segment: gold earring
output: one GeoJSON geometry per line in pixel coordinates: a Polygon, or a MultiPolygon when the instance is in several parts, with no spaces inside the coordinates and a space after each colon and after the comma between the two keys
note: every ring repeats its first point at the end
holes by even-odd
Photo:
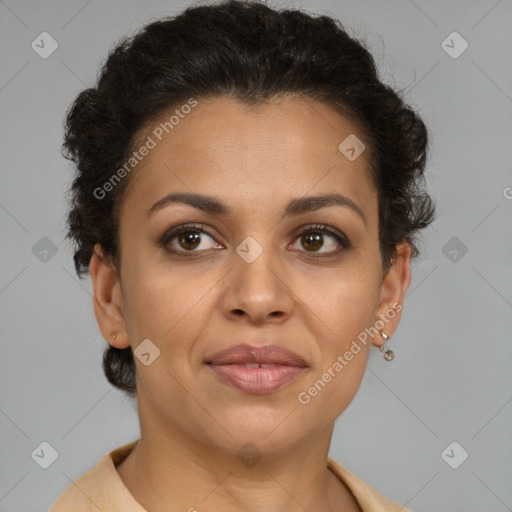
{"type": "Polygon", "coordinates": [[[384,360],[389,361],[393,360],[394,356],[394,352],[386,347],[385,343],[389,338],[389,337],[384,331],[380,331],[380,333],[384,341],[383,345],[379,347],[379,351],[384,352],[384,360]]]}
{"type": "Polygon", "coordinates": [[[116,333],[111,333],[112,342],[113,341],[114,341],[116,337],[116,333]]]}

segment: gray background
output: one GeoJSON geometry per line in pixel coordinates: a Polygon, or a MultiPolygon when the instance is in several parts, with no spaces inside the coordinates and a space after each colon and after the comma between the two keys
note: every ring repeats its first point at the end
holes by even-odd
{"type": "MultiPolygon", "coordinates": [[[[330,455],[387,496],[416,511],[512,511],[512,385],[511,358],[512,256],[512,143],[512,1],[333,1],[273,3],[338,16],[351,34],[368,40],[385,80],[406,92],[406,100],[422,114],[432,133],[432,152],[427,174],[428,187],[438,206],[438,220],[423,234],[422,255],[413,264],[413,279],[406,299],[401,324],[388,345],[397,352],[394,362],[388,363],[375,348],[359,393],[337,422],[330,455]],[[457,441],[470,455],[458,469],[452,469],[440,455],[452,441],[457,441]],[[470,44],[458,58],[450,57],[440,44],[455,30],[470,44]]],[[[90,279],[79,282],[74,272],[71,249],[64,240],[65,192],[73,175],[71,165],[61,157],[62,121],[67,107],[82,88],[93,86],[101,63],[116,40],[161,15],[180,11],[189,1],[26,1],[0,0],[0,155],[1,163],[0,222],[2,237],[0,275],[1,340],[0,403],[1,458],[0,471],[0,511],[46,511],[71,481],[90,469],[109,451],[140,436],[135,404],[109,385],[101,370],[101,356],[106,344],[98,330],[92,307],[90,279]],[[48,31],[60,46],[51,56],[43,60],[30,46],[42,31],[48,31]],[[30,455],[45,440],[60,454],[48,469],[42,469],[30,455]],[[49,241],[55,245],[56,254],[40,252],[49,241]]],[[[450,455],[456,462],[462,450],[458,447],[450,455]]]]}

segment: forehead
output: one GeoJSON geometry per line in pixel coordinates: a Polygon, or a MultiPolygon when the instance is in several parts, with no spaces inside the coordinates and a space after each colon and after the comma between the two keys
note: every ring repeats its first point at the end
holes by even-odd
{"type": "Polygon", "coordinates": [[[376,197],[370,174],[368,153],[365,149],[355,160],[347,158],[345,141],[361,141],[369,149],[363,133],[346,118],[323,103],[297,96],[287,96],[256,107],[250,107],[236,100],[223,97],[198,99],[196,107],[175,114],[179,106],[168,110],[140,130],[134,149],[147,145],[152,147],[136,166],[123,202],[123,208],[132,211],[143,207],[149,209],[155,201],[171,191],[194,192],[225,197],[229,193],[229,202],[243,209],[259,206],[264,207],[304,195],[337,191],[348,196],[363,207],[376,197]]]}

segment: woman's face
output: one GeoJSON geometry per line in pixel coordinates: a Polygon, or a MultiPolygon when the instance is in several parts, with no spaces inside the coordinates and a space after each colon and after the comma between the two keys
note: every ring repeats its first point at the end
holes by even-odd
{"type": "MultiPolygon", "coordinates": [[[[382,329],[391,335],[401,316],[392,305],[401,303],[409,281],[409,245],[404,249],[383,281],[378,239],[378,208],[376,191],[370,179],[367,154],[354,145],[354,136],[366,144],[364,134],[324,104],[291,96],[253,110],[227,98],[202,99],[167,132],[158,129],[159,121],[140,134],[137,149],[151,139],[155,144],[136,166],[120,212],[120,242],[122,258],[119,282],[106,278],[109,268],[98,259],[90,266],[97,299],[96,312],[103,334],[111,344],[110,332],[117,332],[115,345],[123,349],[130,344],[137,355],[137,346],[146,339],[142,358],[135,357],[139,408],[143,429],[158,428],[180,431],[206,444],[234,451],[250,441],[261,451],[289,447],[324,431],[351,402],[361,382],[371,345],[383,343],[381,336],[361,335],[392,308],[395,316],[382,329]],[[256,346],[276,345],[297,353],[307,365],[296,371],[293,379],[273,390],[237,387],[206,364],[216,352],[241,344],[256,346]],[[169,194],[180,193],[223,205],[209,211],[178,201],[159,202],[169,194]],[[347,199],[323,204],[307,199],[332,193],[347,199]],[[165,239],[165,235],[181,226],[183,233],[165,239]],[[105,290],[112,283],[110,303],[105,290]]],[[[160,120],[166,122],[175,110],[160,120]]]]}

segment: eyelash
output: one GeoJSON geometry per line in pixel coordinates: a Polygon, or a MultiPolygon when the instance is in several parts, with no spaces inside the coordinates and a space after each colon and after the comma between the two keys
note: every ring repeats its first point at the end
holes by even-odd
{"type": "MultiPolygon", "coordinates": [[[[315,254],[314,252],[308,253],[310,257],[317,258],[326,258],[340,255],[343,251],[351,248],[352,246],[350,242],[344,234],[327,225],[320,224],[316,224],[308,227],[296,235],[296,239],[304,235],[311,233],[319,233],[326,234],[326,233],[334,238],[342,248],[325,255],[319,254],[315,254]]],[[[181,233],[185,233],[191,231],[198,231],[205,234],[214,239],[215,237],[206,230],[204,224],[186,224],[170,230],[160,239],[159,244],[168,252],[172,254],[193,253],[199,253],[203,251],[189,250],[191,251],[183,250],[169,249],[168,245],[171,240],[181,233]]]]}

